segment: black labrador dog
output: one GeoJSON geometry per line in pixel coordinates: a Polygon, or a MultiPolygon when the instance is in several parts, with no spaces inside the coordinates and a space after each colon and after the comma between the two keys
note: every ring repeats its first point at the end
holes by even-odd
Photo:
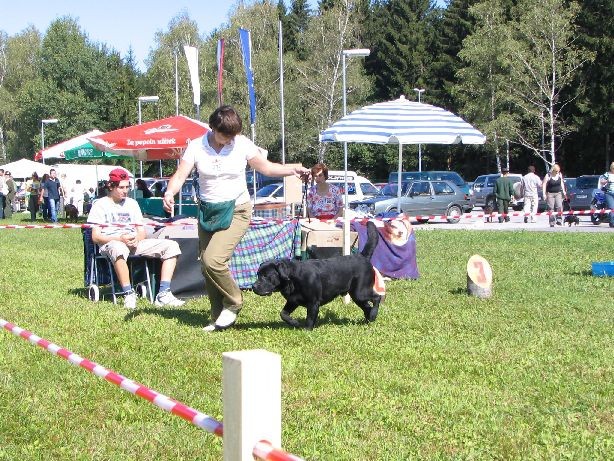
{"type": "Polygon", "coordinates": [[[305,329],[312,330],[318,318],[320,306],[327,304],[338,296],[349,293],[352,299],[363,311],[367,322],[374,321],[377,317],[381,296],[374,291],[374,271],[370,259],[378,243],[379,235],[375,224],[369,222],[367,226],[368,240],[361,253],[324,259],[314,259],[303,261],[286,259],[269,261],[262,264],[257,272],[257,279],[252,288],[255,293],[262,296],[270,295],[278,290],[287,301],[280,314],[282,319],[291,326],[300,327],[299,322],[290,316],[298,306],[305,306],[307,310],[305,329]]]}

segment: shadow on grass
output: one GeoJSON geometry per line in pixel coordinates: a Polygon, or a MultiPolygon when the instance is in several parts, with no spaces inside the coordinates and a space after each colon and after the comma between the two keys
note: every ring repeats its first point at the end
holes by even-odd
{"type": "MultiPolygon", "coordinates": [[[[163,318],[176,320],[182,324],[194,327],[204,327],[210,323],[210,318],[209,314],[198,310],[175,309],[148,307],[146,308],[138,308],[133,311],[128,312],[125,317],[125,321],[129,321],[140,315],[157,315],[163,318]]],[[[283,322],[281,319],[261,322],[242,322],[240,315],[238,321],[231,329],[236,330],[265,329],[296,329],[283,322]]],[[[334,312],[328,311],[323,315],[320,315],[316,326],[328,324],[337,325],[347,325],[364,324],[364,320],[357,320],[345,318],[339,318],[334,312]]],[[[305,322],[305,317],[300,315],[296,317],[301,324],[300,330],[305,322]]]]}
{"type": "Polygon", "coordinates": [[[580,271],[577,271],[569,272],[568,275],[575,276],[590,277],[593,275],[592,270],[584,270],[580,271]]]}

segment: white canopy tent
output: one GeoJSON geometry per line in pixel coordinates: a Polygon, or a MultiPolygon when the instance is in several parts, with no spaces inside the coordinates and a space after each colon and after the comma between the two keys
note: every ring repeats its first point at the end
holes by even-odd
{"type": "Polygon", "coordinates": [[[36,172],[40,177],[45,173],[49,173],[49,167],[37,162],[27,159],[21,159],[4,165],[0,165],[0,167],[6,171],[10,171],[13,178],[22,180],[26,178],[31,177],[33,172],[36,172]]]}

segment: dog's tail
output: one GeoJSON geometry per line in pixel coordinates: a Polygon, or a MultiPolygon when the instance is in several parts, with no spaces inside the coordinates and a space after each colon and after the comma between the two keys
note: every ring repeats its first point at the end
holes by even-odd
{"type": "Polygon", "coordinates": [[[362,255],[369,260],[370,260],[374,252],[378,242],[379,238],[379,233],[375,225],[371,220],[367,224],[367,241],[361,252],[362,255]]]}

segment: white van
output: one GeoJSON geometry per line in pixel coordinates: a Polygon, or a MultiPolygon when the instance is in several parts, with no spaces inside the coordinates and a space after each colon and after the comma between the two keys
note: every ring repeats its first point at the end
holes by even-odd
{"type": "MultiPolygon", "coordinates": [[[[379,189],[372,184],[367,178],[358,175],[353,171],[347,171],[348,197],[349,202],[360,200],[378,195],[379,189]]],[[[329,170],[327,183],[337,185],[343,193],[344,191],[344,184],[345,172],[342,170],[329,170]]]]}

